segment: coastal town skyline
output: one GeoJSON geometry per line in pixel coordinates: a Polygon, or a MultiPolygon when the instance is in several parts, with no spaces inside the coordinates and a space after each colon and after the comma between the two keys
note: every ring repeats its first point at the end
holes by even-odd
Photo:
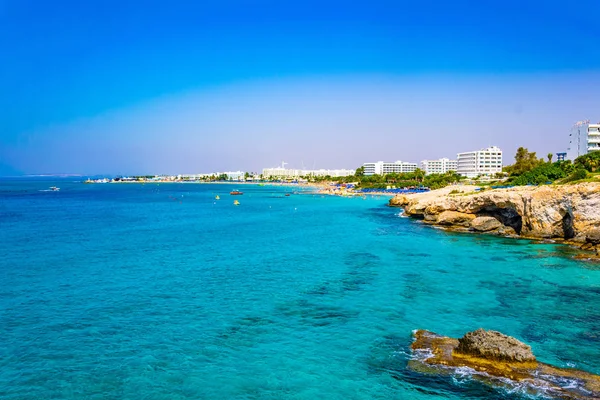
{"type": "MultiPolygon", "coordinates": [[[[229,180],[241,181],[248,180],[257,180],[270,177],[289,178],[295,178],[311,176],[330,177],[343,177],[358,174],[358,170],[362,169],[364,175],[384,175],[390,173],[402,173],[413,172],[418,169],[427,174],[444,174],[448,172],[455,172],[467,178],[472,178],[485,175],[492,177],[503,171],[503,167],[510,166],[511,162],[504,162],[503,150],[496,146],[491,146],[487,148],[476,149],[457,153],[455,158],[442,157],[437,159],[430,158],[415,162],[398,160],[392,161],[363,162],[356,168],[307,168],[303,162],[301,167],[282,161],[280,165],[260,168],[259,170],[226,170],[198,171],[182,173],[163,173],[154,171],[138,174],[85,174],[62,173],[54,174],[28,174],[20,176],[45,177],[88,177],[87,181],[91,182],[90,177],[94,177],[93,181],[99,183],[108,183],[107,177],[115,178],[140,177],[151,177],[169,180],[190,179],[195,180],[201,178],[225,176],[229,180]]],[[[556,155],[556,160],[560,161],[567,160],[574,161],[574,157],[600,148],[600,124],[591,124],[588,119],[577,123],[573,126],[568,149],[572,154],[569,158],[567,152],[549,153],[545,156],[551,161],[556,155]],[[573,142],[581,142],[577,150],[585,153],[573,153],[573,142]],[[578,132],[576,138],[572,132],[578,132]]],[[[539,156],[539,160],[544,160],[544,156],[539,156]]]]}
{"type": "Polygon", "coordinates": [[[82,4],[64,0],[52,4],[8,1],[0,9],[0,34],[12,38],[3,48],[8,61],[0,66],[0,88],[11,96],[0,98],[0,175],[59,173],[92,174],[132,174],[241,169],[252,171],[285,162],[309,168],[354,168],[367,161],[452,158],[458,152],[496,145],[504,150],[506,163],[521,145],[541,155],[566,151],[570,126],[582,119],[600,120],[600,72],[590,52],[598,41],[593,19],[599,5],[586,1],[571,5],[508,1],[499,6],[434,2],[430,5],[383,2],[346,4],[336,1],[289,4],[235,1],[225,4],[187,4],[179,2],[146,7],[135,1],[82,4]]]}

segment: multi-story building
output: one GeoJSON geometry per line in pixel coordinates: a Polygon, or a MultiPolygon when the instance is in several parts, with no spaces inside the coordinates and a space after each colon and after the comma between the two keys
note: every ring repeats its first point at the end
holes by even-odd
{"type": "Polygon", "coordinates": [[[355,174],[356,170],[344,169],[320,169],[318,170],[301,170],[301,176],[323,176],[338,177],[351,176],[355,174]]]}
{"type": "Polygon", "coordinates": [[[592,151],[596,151],[600,150],[600,123],[591,125],[589,120],[577,122],[571,129],[569,137],[569,146],[567,150],[567,159],[574,160],[578,157],[586,154],[592,151]]]}
{"type": "Polygon", "coordinates": [[[218,177],[226,174],[228,180],[237,181],[243,181],[245,176],[245,171],[226,171],[224,172],[217,172],[197,174],[190,174],[178,175],[176,178],[179,180],[183,179],[184,180],[198,180],[203,178],[218,177]]]}
{"type": "Polygon", "coordinates": [[[273,168],[264,168],[262,174],[265,178],[271,177],[284,178],[293,178],[313,176],[326,176],[335,177],[350,176],[355,174],[355,170],[343,169],[328,169],[310,170],[288,169],[281,167],[277,167],[273,168]]]}
{"type": "Polygon", "coordinates": [[[289,178],[296,178],[300,176],[300,170],[294,169],[290,169],[282,167],[276,167],[274,168],[264,168],[262,172],[263,177],[268,178],[268,177],[289,178]]]}
{"type": "Polygon", "coordinates": [[[464,176],[471,178],[481,175],[492,175],[496,173],[502,172],[502,152],[496,145],[488,148],[469,152],[458,153],[457,158],[457,173],[464,176]]]}
{"type": "Polygon", "coordinates": [[[425,160],[421,161],[421,168],[427,175],[432,174],[442,174],[446,173],[450,171],[457,171],[458,164],[457,160],[453,160],[446,158],[442,158],[437,160],[425,160]]]}
{"type": "Polygon", "coordinates": [[[382,175],[390,173],[403,173],[414,172],[417,168],[417,163],[412,163],[399,161],[393,162],[386,162],[381,161],[373,163],[363,163],[364,171],[364,175],[372,175],[377,174],[382,175]]]}

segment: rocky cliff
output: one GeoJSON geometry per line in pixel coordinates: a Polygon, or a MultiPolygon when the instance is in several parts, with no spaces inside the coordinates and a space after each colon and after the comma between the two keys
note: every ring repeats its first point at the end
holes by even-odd
{"type": "Polygon", "coordinates": [[[398,195],[390,200],[390,205],[402,207],[406,215],[420,219],[427,223],[437,225],[454,230],[474,231],[541,239],[560,239],[581,245],[584,249],[594,250],[600,255],[600,183],[582,183],[573,185],[530,187],[521,187],[475,191],[475,187],[469,186],[450,187],[422,194],[398,195]]]}

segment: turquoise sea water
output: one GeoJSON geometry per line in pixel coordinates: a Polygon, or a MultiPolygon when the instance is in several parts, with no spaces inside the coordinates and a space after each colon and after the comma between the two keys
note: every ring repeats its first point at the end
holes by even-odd
{"type": "Polygon", "coordinates": [[[387,198],[353,199],[306,194],[283,196],[294,188],[188,184],[118,184],[92,185],[63,181],[6,180],[0,183],[0,399],[505,399],[523,396],[505,389],[490,389],[467,378],[426,376],[407,369],[411,331],[419,327],[455,337],[480,327],[499,330],[529,343],[541,361],[600,374],[600,267],[571,259],[571,249],[555,245],[439,231],[399,216],[400,209],[386,207],[387,198]],[[60,192],[39,191],[53,185],[62,187],[60,192]],[[244,196],[229,196],[234,187],[244,191],[244,196]]]}

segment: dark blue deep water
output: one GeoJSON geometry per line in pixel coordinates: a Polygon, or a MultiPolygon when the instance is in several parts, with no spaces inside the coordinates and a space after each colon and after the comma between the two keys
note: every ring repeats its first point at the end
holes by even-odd
{"type": "Polygon", "coordinates": [[[503,399],[524,397],[506,388],[488,388],[466,377],[424,376],[407,368],[412,329],[422,328],[455,337],[480,327],[499,330],[529,343],[540,361],[600,373],[600,269],[592,264],[573,260],[570,248],[494,237],[445,233],[399,216],[399,210],[386,207],[387,198],[353,199],[308,194],[283,195],[294,188],[244,185],[244,195],[235,197],[228,194],[236,186],[196,184],[119,184],[89,185],[66,181],[7,180],[0,182],[0,399],[503,399]],[[40,191],[54,185],[62,187],[59,192],[40,191]]]}

